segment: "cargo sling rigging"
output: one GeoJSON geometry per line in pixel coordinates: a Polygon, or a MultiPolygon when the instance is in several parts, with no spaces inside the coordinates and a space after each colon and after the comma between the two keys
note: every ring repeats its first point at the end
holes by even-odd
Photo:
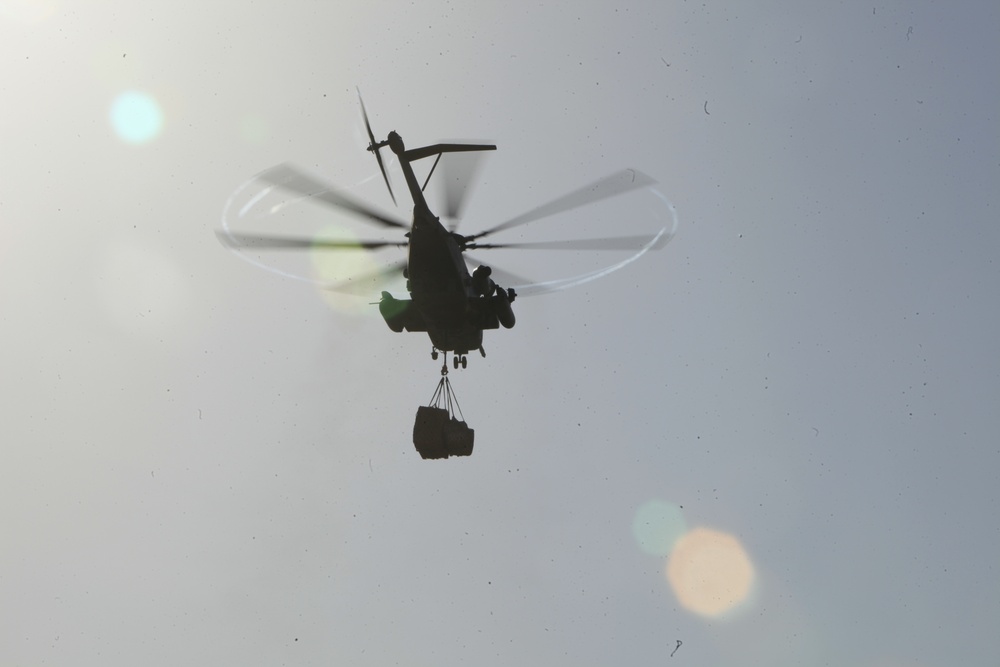
{"type": "Polygon", "coordinates": [[[433,395],[428,405],[437,408],[446,410],[449,417],[464,422],[464,417],[455,394],[448,379],[447,352],[445,352],[444,361],[441,371],[441,378],[433,395]]]}

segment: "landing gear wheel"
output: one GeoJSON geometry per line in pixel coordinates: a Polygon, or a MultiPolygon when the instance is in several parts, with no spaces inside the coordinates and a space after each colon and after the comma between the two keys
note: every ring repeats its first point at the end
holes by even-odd
{"type": "Polygon", "coordinates": [[[432,350],[431,354],[432,360],[437,360],[439,356],[439,354],[437,350],[432,348],[432,350]]]}
{"type": "Polygon", "coordinates": [[[453,365],[455,369],[458,369],[460,362],[460,358],[458,355],[454,355],[456,356],[453,356],[453,365]]]}
{"type": "Polygon", "coordinates": [[[467,366],[467,358],[464,354],[461,358],[461,365],[464,370],[467,366]]]}

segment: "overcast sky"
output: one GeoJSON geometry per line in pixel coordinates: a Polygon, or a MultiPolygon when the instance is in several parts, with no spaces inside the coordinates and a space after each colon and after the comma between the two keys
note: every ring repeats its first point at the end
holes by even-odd
{"type": "MultiPolygon", "coordinates": [[[[0,663],[12,665],[856,665],[862,667],[997,665],[1000,621],[1000,370],[998,309],[1000,174],[999,6],[990,2],[561,2],[532,7],[496,2],[255,2],[1,0],[0,10],[0,397],[0,663]],[[266,269],[242,260],[215,239],[225,217],[249,202],[253,175],[286,160],[387,211],[394,210],[366,144],[355,88],[360,87],[377,135],[396,129],[411,148],[455,137],[492,141],[459,231],[475,232],[625,167],[656,178],[657,186],[522,229],[506,240],[629,235],[679,223],[672,243],[598,282],[514,302],[517,327],[485,334],[487,356],[450,375],[476,446],[471,458],[422,461],[410,442],[415,409],[429,400],[440,375],[425,334],[392,334],[366,297],[332,298],[307,280],[355,268],[339,257],[259,256],[266,269]]],[[[276,212],[258,205],[245,217],[258,231],[399,238],[304,201],[276,212]]],[[[488,257],[514,273],[543,281],[621,261],[623,255],[499,251],[488,257]]],[[[402,220],[411,215],[398,164],[389,162],[402,220]]]]}

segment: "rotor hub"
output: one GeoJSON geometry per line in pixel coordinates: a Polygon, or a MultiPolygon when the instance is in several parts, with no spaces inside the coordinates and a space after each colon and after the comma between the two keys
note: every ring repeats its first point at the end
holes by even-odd
{"type": "Polygon", "coordinates": [[[401,155],[405,150],[403,141],[400,135],[396,131],[391,131],[387,138],[390,149],[397,155],[401,155]]]}

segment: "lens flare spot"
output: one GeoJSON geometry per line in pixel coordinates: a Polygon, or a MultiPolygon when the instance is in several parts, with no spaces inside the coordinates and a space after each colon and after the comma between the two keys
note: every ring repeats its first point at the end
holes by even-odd
{"type": "Polygon", "coordinates": [[[686,531],[686,524],[681,510],[677,505],[659,500],[650,500],[639,507],[636,511],[633,519],[632,528],[633,534],[639,546],[645,553],[656,556],[665,556],[669,554],[677,541],[686,531]]]}
{"type": "Polygon", "coordinates": [[[241,139],[246,143],[254,145],[260,145],[266,143],[270,137],[270,127],[268,122],[261,114],[251,113],[241,117],[238,124],[238,129],[241,139]]]}
{"type": "Polygon", "coordinates": [[[686,534],[678,540],[667,562],[666,576],[680,604],[688,610],[703,616],[715,617],[736,608],[748,598],[754,581],[754,568],[740,541],[731,535],[706,528],[697,528],[686,534]]]}
{"type": "MultiPolygon", "coordinates": [[[[370,252],[362,249],[326,249],[316,245],[311,249],[310,254],[313,276],[320,285],[319,289],[325,301],[336,310],[343,313],[358,314],[376,312],[368,303],[371,299],[365,299],[360,295],[367,294],[377,297],[378,291],[373,280],[370,292],[359,291],[358,295],[343,292],[336,289],[324,289],[322,285],[331,286],[343,286],[357,281],[360,286],[364,281],[364,277],[377,271],[378,264],[374,260],[370,252]]],[[[350,241],[357,240],[357,235],[348,228],[335,225],[327,225],[317,236],[317,241],[323,239],[342,241],[350,241]]]]}
{"type": "Polygon", "coordinates": [[[115,134],[121,139],[132,144],[143,144],[153,139],[161,132],[163,124],[163,116],[160,106],[152,96],[139,91],[127,91],[118,95],[112,103],[110,113],[110,121],[115,134]]]}

